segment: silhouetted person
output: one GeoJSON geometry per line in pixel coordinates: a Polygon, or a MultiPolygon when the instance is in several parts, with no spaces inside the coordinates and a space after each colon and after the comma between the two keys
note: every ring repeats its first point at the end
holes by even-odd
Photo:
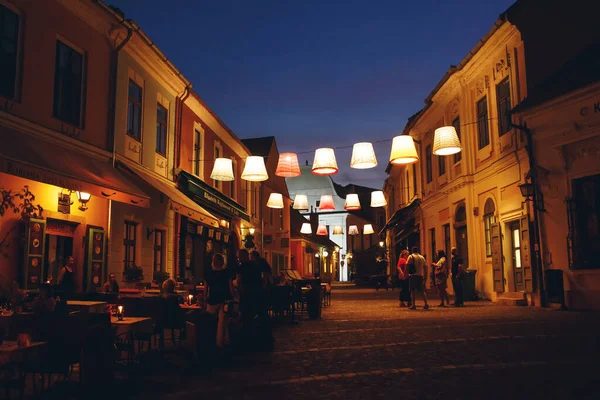
{"type": "Polygon", "coordinates": [[[463,260],[459,257],[456,246],[451,249],[452,258],[451,261],[451,268],[452,280],[453,288],[455,293],[455,297],[454,306],[464,306],[463,289],[462,277],[463,267],[463,260]]]}
{"type": "Polygon", "coordinates": [[[110,273],[109,276],[109,280],[104,284],[102,288],[102,292],[107,293],[119,293],[119,289],[120,289],[117,281],[116,280],[116,276],[114,273],[110,273]]]}
{"type": "Polygon", "coordinates": [[[63,296],[63,300],[66,300],[72,298],[75,292],[75,278],[74,276],[75,260],[72,256],[68,256],[66,265],[59,271],[58,283],[63,296]]]}

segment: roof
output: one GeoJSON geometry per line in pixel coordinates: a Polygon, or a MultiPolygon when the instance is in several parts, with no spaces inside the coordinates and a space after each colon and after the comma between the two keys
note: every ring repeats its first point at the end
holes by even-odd
{"type": "Polygon", "coordinates": [[[600,41],[597,41],[574,57],[566,61],[558,70],[529,91],[530,95],[522,102],[512,109],[512,113],[518,113],[527,110],[570,92],[600,81],[600,41]]]}
{"type": "Polygon", "coordinates": [[[248,148],[253,156],[259,156],[266,157],[268,156],[273,143],[275,140],[275,136],[267,136],[267,137],[244,139],[241,140],[244,145],[248,148]]]}

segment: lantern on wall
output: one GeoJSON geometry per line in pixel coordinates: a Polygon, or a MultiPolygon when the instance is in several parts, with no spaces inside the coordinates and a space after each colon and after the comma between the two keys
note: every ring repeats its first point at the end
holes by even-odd
{"type": "Polygon", "coordinates": [[[366,142],[361,142],[353,145],[353,149],[350,167],[357,169],[367,169],[376,167],[378,165],[376,157],[372,143],[366,142]]]}
{"type": "Polygon", "coordinates": [[[352,193],[347,195],[346,197],[344,209],[350,211],[356,210],[360,210],[361,208],[360,202],[359,199],[358,194],[352,193]]]}
{"type": "Polygon", "coordinates": [[[297,154],[293,153],[282,153],[279,157],[278,164],[276,170],[276,176],[285,177],[285,178],[292,177],[297,177],[301,175],[297,154]]]}
{"type": "Polygon", "coordinates": [[[408,135],[401,135],[393,138],[391,151],[390,158],[390,164],[401,165],[411,164],[417,162],[419,158],[415,145],[415,143],[412,137],[408,135]]]}
{"type": "Polygon", "coordinates": [[[433,154],[440,156],[445,156],[455,154],[461,151],[461,145],[456,130],[453,126],[445,126],[436,129],[434,137],[433,150],[432,149],[433,154]]]}
{"type": "Polygon", "coordinates": [[[372,224],[365,224],[363,229],[364,229],[363,231],[365,235],[373,234],[374,232],[374,228],[373,230],[372,224]]]}
{"type": "Polygon", "coordinates": [[[373,191],[371,194],[371,204],[370,204],[372,208],[379,207],[383,207],[387,205],[387,201],[386,200],[383,192],[381,191],[373,191]]]}
{"type": "Polygon", "coordinates": [[[336,225],[333,229],[333,235],[339,235],[343,234],[343,230],[342,226],[336,225]]]}
{"type": "Polygon", "coordinates": [[[241,178],[248,181],[252,181],[257,182],[264,181],[268,179],[268,175],[265,166],[263,157],[259,156],[248,156],[245,165],[241,178]]]}
{"type": "Polygon", "coordinates": [[[325,224],[320,224],[317,229],[316,235],[324,236],[328,235],[327,228],[325,224]]]}
{"type": "Polygon", "coordinates": [[[79,203],[80,201],[80,206],[77,208],[81,211],[85,211],[88,209],[87,204],[91,198],[91,194],[86,192],[77,191],[76,193],[79,203]]]}
{"type": "Polygon", "coordinates": [[[311,224],[309,223],[303,223],[301,229],[300,228],[300,233],[305,234],[311,234],[312,232],[311,224]]]}
{"type": "Polygon", "coordinates": [[[308,202],[307,195],[297,194],[295,197],[293,205],[293,209],[300,210],[308,210],[309,206],[308,207],[308,202]]]}
{"type": "Polygon", "coordinates": [[[359,231],[357,225],[350,225],[348,229],[348,235],[358,235],[359,233],[359,231]]]}
{"type": "Polygon", "coordinates": [[[319,206],[319,211],[334,211],[335,207],[332,195],[322,195],[320,199],[319,206]]]}
{"type": "Polygon", "coordinates": [[[320,148],[316,150],[312,168],[312,173],[319,176],[323,176],[335,174],[338,172],[338,168],[333,148],[320,148]]]}
{"type": "Polygon", "coordinates": [[[210,178],[214,180],[225,181],[233,181],[234,179],[232,160],[228,158],[217,158],[215,161],[212,172],[210,178]]]}
{"type": "Polygon", "coordinates": [[[280,209],[284,208],[283,199],[282,194],[278,193],[271,193],[268,200],[267,205],[267,207],[271,208],[280,209]]]}

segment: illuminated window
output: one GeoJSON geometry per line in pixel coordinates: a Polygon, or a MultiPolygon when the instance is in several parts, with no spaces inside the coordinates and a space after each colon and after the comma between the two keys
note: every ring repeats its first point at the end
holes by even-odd
{"type": "Polygon", "coordinates": [[[484,226],[485,241],[486,257],[492,257],[491,240],[491,227],[495,222],[495,207],[494,203],[492,199],[488,199],[485,204],[484,209],[484,214],[483,218],[484,226]]]}
{"type": "Polygon", "coordinates": [[[154,271],[164,271],[163,257],[164,253],[166,232],[163,230],[155,230],[154,235],[154,271]]]}

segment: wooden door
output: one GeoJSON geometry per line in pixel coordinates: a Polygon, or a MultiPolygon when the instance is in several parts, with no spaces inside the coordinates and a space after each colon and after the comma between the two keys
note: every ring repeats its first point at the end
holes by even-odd
{"type": "Polygon", "coordinates": [[[494,291],[499,293],[504,291],[504,278],[503,261],[501,228],[499,223],[495,223],[490,226],[491,240],[492,259],[493,279],[494,291]]]}
{"type": "Polygon", "coordinates": [[[522,286],[521,290],[527,293],[532,293],[534,290],[534,283],[532,259],[532,250],[530,246],[531,240],[531,224],[528,215],[520,218],[520,261],[522,273],[522,286]]]}
{"type": "Polygon", "coordinates": [[[469,266],[468,260],[468,256],[467,225],[455,228],[456,238],[456,245],[459,257],[463,260],[463,269],[467,269],[469,266]]]}

